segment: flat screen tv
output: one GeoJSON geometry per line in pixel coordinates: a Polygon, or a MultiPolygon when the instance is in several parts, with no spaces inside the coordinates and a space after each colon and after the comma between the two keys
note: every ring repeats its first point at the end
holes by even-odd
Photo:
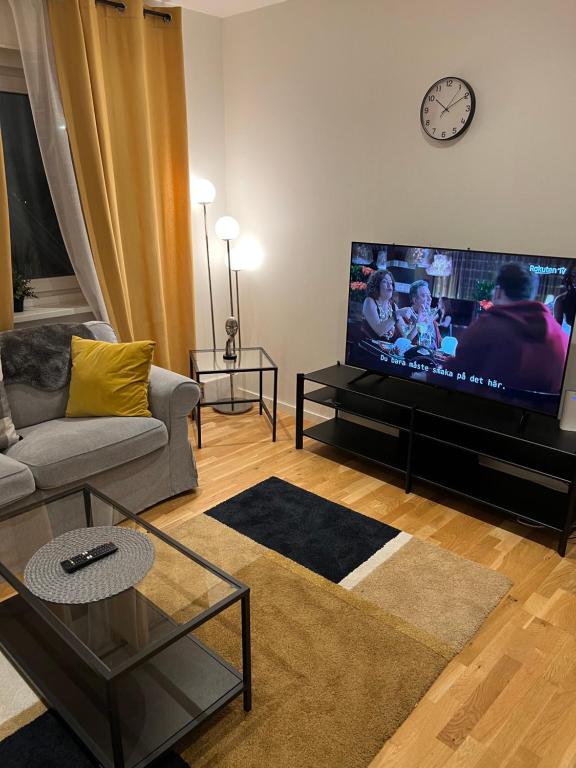
{"type": "Polygon", "coordinates": [[[522,409],[554,416],[558,413],[576,307],[576,261],[560,258],[437,248],[354,242],[352,246],[347,331],[346,364],[373,372],[435,385],[499,401],[522,409]]]}

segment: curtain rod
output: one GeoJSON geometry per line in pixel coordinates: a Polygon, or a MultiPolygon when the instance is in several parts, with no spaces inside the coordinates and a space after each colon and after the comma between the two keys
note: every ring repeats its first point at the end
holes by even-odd
{"type": "MultiPolygon", "coordinates": [[[[95,0],[96,4],[106,5],[116,9],[120,12],[124,12],[126,9],[126,4],[117,0],[95,0]]],[[[172,16],[168,13],[160,11],[155,11],[150,9],[144,8],[144,15],[154,16],[162,18],[165,23],[168,23],[172,21],[172,16]]]]}

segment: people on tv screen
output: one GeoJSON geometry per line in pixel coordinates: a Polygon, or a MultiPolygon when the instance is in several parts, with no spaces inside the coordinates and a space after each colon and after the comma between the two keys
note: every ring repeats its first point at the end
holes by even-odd
{"type": "Polygon", "coordinates": [[[454,359],[447,366],[450,370],[467,373],[467,382],[472,375],[474,382],[496,381],[502,387],[527,392],[558,393],[561,389],[568,344],[568,337],[547,307],[535,298],[537,287],[537,277],[524,263],[510,262],[501,267],[496,277],[491,307],[481,314],[465,331],[458,345],[454,359]]]}
{"type": "Polygon", "coordinates": [[[376,338],[392,342],[396,340],[401,333],[398,322],[398,308],[393,299],[395,291],[395,282],[392,273],[387,270],[376,270],[370,276],[366,285],[366,297],[363,302],[362,313],[362,331],[367,338],[376,338]]]}
{"type": "Polygon", "coordinates": [[[407,326],[406,337],[415,345],[432,350],[439,348],[441,344],[441,337],[436,318],[437,312],[432,310],[432,297],[429,285],[425,280],[417,280],[410,285],[409,293],[410,305],[400,311],[400,316],[407,326]]]}
{"type": "Polygon", "coordinates": [[[576,261],[572,261],[563,278],[563,291],[555,300],[553,306],[554,315],[560,326],[565,322],[568,326],[573,327],[576,314],[576,261]]]}

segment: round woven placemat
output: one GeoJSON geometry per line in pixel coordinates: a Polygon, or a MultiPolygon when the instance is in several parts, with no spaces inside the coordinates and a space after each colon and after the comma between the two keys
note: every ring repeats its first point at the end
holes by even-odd
{"type": "Polygon", "coordinates": [[[32,557],[25,568],[24,583],[33,594],[47,601],[68,604],[79,604],[97,601],[119,593],[139,582],[151,568],[155,555],[154,546],[147,536],[134,530],[111,526],[99,526],[69,531],[51,541],[39,549],[32,557]],[[113,542],[118,548],[117,552],[71,574],[67,574],[60,565],[61,561],[107,542],[113,542]]]}

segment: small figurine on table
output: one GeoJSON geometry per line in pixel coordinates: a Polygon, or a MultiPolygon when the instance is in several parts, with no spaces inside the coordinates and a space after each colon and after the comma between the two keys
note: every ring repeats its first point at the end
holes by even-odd
{"type": "Polygon", "coordinates": [[[237,355],[235,345],[235,337],[238,331],[238,321],[232,316],[226,320],[225,329],[228,337],[226,343],[224,359],[229,360],[237,360],[237,355]]]}

